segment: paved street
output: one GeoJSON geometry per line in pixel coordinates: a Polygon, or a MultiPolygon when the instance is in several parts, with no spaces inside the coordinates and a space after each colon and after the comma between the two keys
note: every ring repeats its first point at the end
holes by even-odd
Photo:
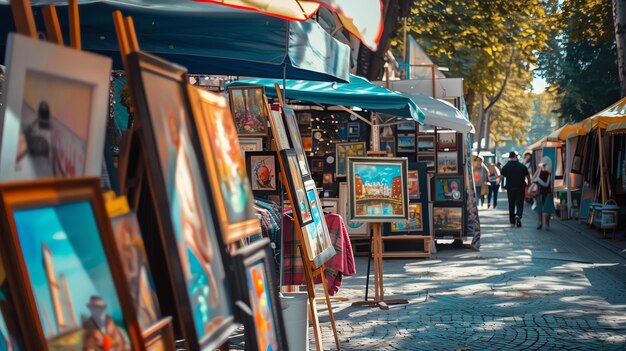
{"type": "MultiPolygon", "coordinates": [[[[364,307],[351,307],[349,302],[333,302],[342,347],[346,350],[626,350],[626,260],[583,234],[555,220],[551,231],[536,231],[536,215],[527,208],[522,228],[510,228],[505,210],[506,200],[502,199],[497,210],[481,210],[483,228],[481,252],[441,245],[432,258],[411,260],[385,259],[384,264],[386,298],[407,298],[410,304],[392,306],[388,311],[364,307]]],[[[366,258],[357,258],[358,276],[345,279],[338,295],[357,301],[364,298],[366,258]]],[[[325,305],[319,304],[326,348],[335,348],[325,305]]]]}

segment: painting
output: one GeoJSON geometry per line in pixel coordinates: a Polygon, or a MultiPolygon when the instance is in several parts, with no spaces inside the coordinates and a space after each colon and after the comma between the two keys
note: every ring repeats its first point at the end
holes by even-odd
{"type": "Polygon", "coordinates": [[[276,289],[277,285],[270,246],[269,239],[263,239],[249,246],[239,250],[233,255],[238,281],[240,300],[249,307],[250,312],[242,317],[245,330],[245,339],[246,349],[253,350],[288,350],[287,342],[278,293],[276,289]]]}
{"type": "Polygon", "coordinates": [[[359,138],[361,129],[360,128],[360,123],[358,122],[349,122],[347,126],[347,137],[350,138],[359,138]]]}
{"type": "Polygon", "coordinates": [[[407,134],[403,135],[398,135],[398,137],[397,152],[400,153],[415,152],[415,135],[413,134],[407,134]]]}
{"type": "Polygon", "coordinates": [[[419,172],[416,170],[411,170],[409,171],[408,172],[408,189],[409,199],[418,199],[420,198],[419,177],[419,172]]]}
{"type": "Polygon", "coordinates": [[[417,137],[417,142],[418,152],[423,153],[434,153],[435,151],[435,136],[433,135],[420,135],[418,136],[417,137]]]}
{"type": "Polygon", "coordinates": [[[304,137],[300,140],[302,140],[303,150],[307,152],[312,152],[313,150],[313,138],[311,137],[304,137]]]}
{"type": "Polygon", "coordinates": [[[253,193],[261,195],[270,195],[279,193],[277,175],[278,177],[278,165],[275,152],[271,151],[259,151],[255,152],[247,152],[245,156],[248,176],[251,184],[253,193]]]}
{"type": "Polygon", "coordinates": [[[143,52],[133,52],[127,59],[132,94],[137,117],[142,125],[141,132],[147,149],[154,151],[146,154],[149,184],[154,199],[156,216],[160,218],[160,232],[165,249],[164,255],[172,256],[167,262],[170,271],[159,274],[168,274],[168,279],[176,291],[176,311],[181,317],[182,323],[187,342],[195,349],[212,349],[222,344],[236,328],[231,297],[229,278],[224,267],[225,245],[215,220],[224,220],[212,215],[218,211],[213,208],[208,189],[208,181],[201,171],[208,164],[203,162],[197,143],[197,136],[194,131],[207,126],[193,126],[194,120],[191,115],[185,71],[180,67],[143,52]]]}
{"type": "Polygon", "coordinates": [[[386,151],[388,155],[390,155],[394,156],[396,152],[396,144],[395,140],[391,139],[392,140],[386,140],[382,139],[381,141],[380,139],[380,151],[386,151]]]}
{"type": "Polygon", "coordinates": [[[408,195],[407,172],[408,162],[406,158],[355,157],[348,159],[348,175],[350,206],[350,219],[355,221],[370,222],[387,222],[408,219],[408,195]]]}
{"type": "Polygon", "coordinates": [[[460,235],[462,232],[463,217],[462,213],[463,207],[433,207],[433,223],[435,235],[460,235]]]}
{"type": "Polygon", "coordinates": [[[324,161],[323,157],[317,157],[311,159],[311,171],[314,172],[318,173],[323,172],[324,168],[324,161]]]}
{"type": "Polygon", "coordinates": [[[350,142],[348,143],[339,143],[335,144],[335,153],[336,157],[335,176],[338,177],[345,177],[346,175],[347,157],[361,157],[366,155],[366,146],[365,142],[350,142]]]}
{"type": "Polygon", "coordinates": [[[458,162],[458,154],[455,150],[454,152],[437,152],[437,169],[438,173],[443,174],[455,174],[459,173],[458,162]]]}
{"type": "Polygon", "coordinates": [[[323,212],[326,213],[340,214],[339,209],[339,199],[337,198],[323,198],[322,200],[322,204],[323,212]]]}
{"type": "Polygon", "coordinates": [[[301,136],[311,136],[311,120],[312,120],[310,112],[298,112],[297,117],[297,126],[301,136]]]}
{"type": "Polygon", "coordinates": [[[415,131],[415,126],[416,128],[415,122],[402,122],[397,125],[397,130],[400,131],[415,131]]]}
{"type": "Polygon", "coordinates": [[[205,167],[208,173],[213,205],[217,212],[217,218],[224,240],[228,244],[257,233],[262,232],[253,205],[253,194],[248,175],[245,159],[240,150],[236,129],[225,99],[218,95],[199,88],[188,86],[188,92],[192,102],[193,116],[201,147],[205,167]]]}
{"type": "Polygon", "coordinates": [[[428,172],[435,172],[435,156],[433,155],[418,155],[417,157],[417,161],[420,162],[426,163],[428,172]]]}
{"type": "Polygon", "coordinates": [[[461,176],[441,176],[437,175],[435,178],[434,201],[462,201],[462,180],[461,176]]]}
{"type": "Polygon", "coordinates": [[[290,148],[289,138],[288,138],[286,129],[283,120],[282,116],[280,111],[276,111],[272,110],[270,116],[270,124],[271,124],[273,140],[274,140],[276,144],[277,150],[287,149],[290,148]]]}
{"type": "Polygon", "coordinates": [[[176,344],[171,317],[167,317],[143,332],[143,337],[146,349],[146,351],[164,351],[173,350],[176,348],[176,344]]]}
{"type": "Polygon", "coordinates": [[[304,226],[313,221],[310,205],[307,199],[306,192],[296,153],[294,150],[281,150],[281,156],[288,184],[290,199],[293,205],[292,207],[298,218],[300,226],[304,226]]]}
{"type": "Polygon", "coordinates": [[[335,255],[335,250],[333,246],[323,213],[322,205],[320,201],[314,181],[310,180],[305,183],[308,200],[313,218],[313,222],[303,228],[304,246],[309,260],[313,262],[314,269],[319,267],[335,255]]]}
{"type": "MultiPolygon", "coordinates": [[[[297,156],[302,176],[306,176],[310,174],[307,159],[304,151],[310,151],[312,146],[304,145],[304,140],[305,139],[301,138],[296,119],[296,115],[293,109],[286,108],[282,108],[283,116],[288,133],[290,142],[292,147],[295,151],[297,156]]],[[[312,145],[312,138],[307,138],[311,140],[312,145]]]]}
{"type": "Polygon", "coordinates": [[[153,280],[150,270],[138,221],[134,213],[130,212],[125,214],[111,218],[111,225],[121,260],[122,266],[126,276],[137,315],[137,319],[142,331],[146,331],[160,320],[162,316],[160,311],[153,280]]]}
{"type": "Polygon", "coordinates": [[[437,133],[437,147],[438,151],[457,151],[456,133],[452,132],[447,132],[443,133],[439,132],[441,133],[437,133]]]}
{"type": "Polygon", "coordinates": [[[263,86],[251,86],[247,87],[229,87],[228,92],[230,107],[234,121],[235,126],[238,134],[242,136],[263,136],[267,135],[267,123],[269,116],[264,88],[263,86]]]}
{"type": "Polygon", "coordinates": [[[23,267],[23,274],[7,275],[9,284],[20,297],[20,302],[15,307],[18,316],[33,316],[22,321],[23,328],[28,329],[29,345],[38,345],[33,349],[105,349],[109,344],[118,345],[120,350],[138,349],[130,333],[139,329],[131,301],[131,297],[120,261],[99,189],[99,180],[94,177],[61,181],[47,180],[38,182],[6,184],[0,188],[2,206],[0,238],[3,242],[2,255],[11,267],[23,267]]]}
{"type": "Polygon", "coordinates": [[[240,136],[239,140],[239,144],[241,153],[244,154],[247,152],[252,151],[262,151],[263,149],[263,139],[261,138],[241,138],[240,136]]]}
{"type": "Polygon", "coordinates": [[[332,185],[333,183],[333,174],[331,173],[324,173],[323,176],[323,185],[332,185]]]}
{"type": "Polygon", "coordinates": [[[422,203],[410,203],[408,209],[409,213],[409,217],[407,221],[395,222],[390,222],[391,228],[391,232],[408,232],[423,231],[422,203]]]}
{"type": "Polygon", "coordinates": [[[108,118],[111,59],[94,54],[11,33],[8,37],[6,61],[7,69],[3,100],[7,105],[0,110],[0,181],[34,179],[47,177],[62,178],[91,175],[100,177],[102,170],[106,123],[108,118]]]}
{"type": "Polygon", "coordinates": [[[348,185],[345,181],[339,184],[339,214],[343,217],[349,236],[358,237],[367,236],[367,224],[362,222],[356,222],[349,219],[349,206],[348,185]]]}

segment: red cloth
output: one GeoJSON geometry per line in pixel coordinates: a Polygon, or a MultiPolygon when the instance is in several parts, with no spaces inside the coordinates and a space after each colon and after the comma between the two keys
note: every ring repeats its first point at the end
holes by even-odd
{"type": "MultiPolygon", "coordinates": [[[[353,253],[350,240],[342,217],[335,214],[327,214],[325,217],[331,240],[336,251],[336,255],[326,262],[325,277],[328,284],[329,293],[332,297],[338,290],[342,283],[343,276],[350,276],[356,274],[356,270],[353,253]]],[[[299,241],[293,236],[293,223],[290,218],[286,217],[283,223],[284,236],[283,249],[283,285],[300,285],[305,284],[305,279],[302,261],[300,253],[297,248],[299,241]]],[[[320,284],[320,278],[317,277],[315,283],[320,284]]]]}

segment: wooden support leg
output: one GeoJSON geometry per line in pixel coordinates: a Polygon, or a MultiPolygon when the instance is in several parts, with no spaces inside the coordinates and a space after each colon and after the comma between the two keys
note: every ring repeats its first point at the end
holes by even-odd
{"type": "Polygon", "coordinates": [[[51,5],[43,8],[42,13],[44,19],[44,23],[46,30],[47,41],[63,46],[64,45],[63,38],[61,32],[56,9],[55,5],[51,5]]]}
{"type": "Polygon", "coordinates": [[[309,305],[309,310],[311,319],[313,326],[316,343],[316,350],[320,351],[324,350],[322,338],[321,329],[319,322],[319,317],[317,311],[317,307],[315,301],[316,295],[314,283],[313,270],[309,263],[306,259],[305,253],[303,248],[300,244],[298,248],[301,254],[303,265],[303,270],[305,274],[305,281],[307,286],[309,305]]]}
{"type": "Polygon", "coordinates": [[[68,12],[69,18],[70,42],[70,46],[78,50],[81,50],[82,46],[81,34],[80,33],[80,25],[78,4],[78,0],[69,0],[68,12]]]}
{"type": "Polygon", "coordinates": [[[31,7],[30,0],[10,0],[10,4],[12,13],[16,28],[16,32],[30,37],[36,39],[38,35],[31,7]]]}
{"type": "Polygon", "coordinates": [[[334,316],[331,303],[326,280],[324,276],[324,272],[322,268],[321,274],[320,274],[326,300],[329,316],[332,328],[337,349],[339,351],[341,350],[341,348],[335,323],[334,316]]]}

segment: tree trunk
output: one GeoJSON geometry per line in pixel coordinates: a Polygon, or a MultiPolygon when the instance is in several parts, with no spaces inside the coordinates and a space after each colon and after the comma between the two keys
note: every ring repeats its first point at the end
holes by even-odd
{"type": "Polygon", "coordinates": [[[613,0],[613,12],[614,18],[617,49],[618,65],[618,73],[620,85],[621,98],[626,97],[626,0],[613,0]]]}
{"type": "Polygon", "coordinates": [[[485,119],[484,123],[485,127],[485,149],[489,150],[491,141],[490,135],[491,117],[490,119],[491,111],[492,110],[489,110],[485,112],[485,119]]]}
{"type": "Polygon", "coordinates": [[[484,98],[481,94],[480,98],[479,107],[480,115],[479,115],[476,128],[475,127],[476,132],[477,152],[477,154],[480,154],[481,150],[481,140],[483,136],[484,124],[483,125],[485,115],[484,102],[484,98]]]}

